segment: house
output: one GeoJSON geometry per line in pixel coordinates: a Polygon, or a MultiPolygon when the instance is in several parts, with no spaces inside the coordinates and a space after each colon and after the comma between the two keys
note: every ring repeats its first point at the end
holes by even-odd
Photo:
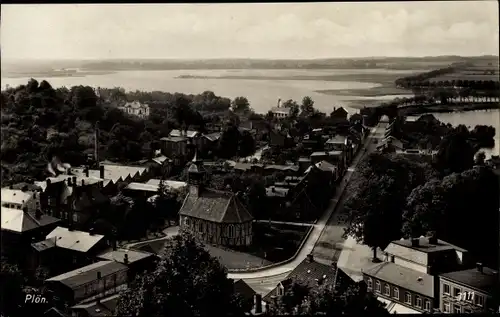
{"type": "Polygon", "coordinates": [[[304,174],[308,174],[314,167],[323,173],[324,173],[327,184],[331,186],[332,185],[339,179],[340,175],[338,166],[332,164],[328,162],[323,160],[309,167],[304,173],[304,174]]]}
{"type": "Polygon", "coordinates": [[[26,252],[30,250],[30,246],[33,240],[38,240],[45,236],[56,227],[60,220],[42,213],[39,209],[31,213],[27,208],[23,210],[8,208],[1,206],[1,251],[2,255],[7,255],[11,257],[15,257],[19,259],[21,263],[25,264],[26,252]]]}
{"type": "Polygon", "coordinates": [[[381,143],[377,146],[377,150],[382,151],[390,152],[403,151],[405,148],[404,143],[396,138],[392,136],[387,136],[389,137],[384,138],[381,143]]]}
{"type": "Polygon", "coordinates": [[[276,107],[273,107],[270,111],[275,119],[284,119],[290,116],[291,108],[283,107],[281,101],[281,99],[279,99],[276,107]]]}
{"type": "Polygon", "coordinates": [[[128,114],[140,117],[141,118],[146,118],[148,117],[150,113],[150,109],[148,104],[143,104],[137,101],[132,101],[134,102],[128,102],[126,103],[122,106],[118,107],[119,109],[128,114]]]}
{"type": "Polygon", "coordinates": [[[96,257],[100,260],[106,260],[113,261],[124,264],[128,268],[128,272],[129,280],[134,280],[137,275],[146,272],[148,272],[155,268],[157,258],[155,254],[150,253],[137,250],[118,248],[113,248],[112,250],[102,253],[96,257]]]}
{"type": "Polygon", "coordinates": [[[384,258],[382,262],[362,270],[363,278],[371,291],[384,300],[391,302],[391,307],[401,312],[411,310],[422,313],[431,312],[439,308],[439,274],[456,270],[467,266],[468,261],[468,251],[431,236],[409,239],[396,240],[391,242],[384,251],[384,258]]]}
{"type": "Polygon", "coordinates": [[[157,176],[158,177],[165,175],[169,175],[173,167],[173,160],[161,154],[161,150],[156,150],[160,153],[155,153],[152,158],[143,160],[136,162],[139,166],[144,167],[150,171],[150,176],[153,177],[157,176]]]}
{"type": "Polygon", "coordinates": [[[202,146],[200,150],[204,152],[211,151],[215,150],[218,147],[219,143],[222,133],[220,132],[215,132],[207,134],[203,134],[202,139],[202,143],[201,141],[202,146]]]}
{"type": "Polygon", "coordinates": [[[181,229],[186,230],[207,243],[220,245],[245,246],[251,245],[253,236],[252,227],[253,217],[240,200],[239,196],[232,193],[214,190],[205,187],[207,176],[201,161],[195,156],[188,170],[188,177],[189,191],[179,212],[181,229]]]}
{"type": "Polygon", "coordinates": [[[158,190],[159,186],[154,186],[156,185],[141,183],[133,182],[129,184],[123,189],[123,192],[129,197],[136,198],[140,197],[146,199],[157,194],[158,194],[158,190]]]}
{"type": "Polygon", "coordinates": [[[31,191],[16,189],[10,188],[2,188],[0,196],[1,200],[1,206],[8,208],[22,210],[26,208],[29,212],[34,212],[38,209],[40,209],[40,197],[38,191],[31,191]]]}
{"type": "Polygon", "coordinates": [[[106,249],[110,247],[113,243],[110,239],[106,239],[104,235],[95,234],[92,230],[85,232],[62,227],[58,226],[45,237],[45,240],[32,243],[31,264],[34,269],[40,265],[45,265],[50,268],[52,272],[62,272],[66,270],[75,268],[78,265],[92,263],[97,255],[101,253],[106,249]]]}
{"type": "Polygon", "coordinates": [[[76,228],[85,228],[92,222],[99,213],[107,209],[109,205],[109,199],[101,193],[102,180],[96,178],[71,176],[67,178],[65,187],[61,197],[63,205],[67,207],[59,210],[58,216],[69,226],[76,228]]]}
{"type": "Polygon", "coordinates": [[[312,254],[310,254],[296,267],[290,272],[284,280],[279,283],[276,287],[263,297],[263,301],[269,304],[274,303],[279,297],[284,295],[288,288],[295,283],[308,287],[309,289],[313,289],[325,284],[333,288],[336,286],[337,272],[337,268],[335,264],[327,265],[319,262],[315,260],[312,254]]]}
{"type": "Polygon", "coordinates": [[[332,112],[329,116],[333,119],[337,119],[341,121],[347,120],[348,115],[348,111],[341,107],[338,108],[334,107],[332,112]]]}
{"type": "Polygon", "coordinates": [[[120,295],[121,294],[115,294],[110,296],[98,299],[94,301],[76,305],[71,307],[72,315],[74,317],[97,317],[112,316],[116,316],[116,309],[120,295]]]}
{"type": "Polygon", "coordinates": [[[440,311],[447,313],[472,313],[491,312],[496,313],[500,304],[497,298],[494,297],[498,287],[498,271],[485,267],[481,263],[477,263],[475,268],[444,273],[439,276],[439,288],[441,301],[440,306],[440,311]]]}
{"type": "Polygon", "coordinates": [[[276,130],[271,130],[269,134],[269,146],[272,147],[276,147],[281,148],[290,146],[293,142],[293,139],[287,132],[278,130],[274,129],[276,130]]]}
{"type": "Polygon", "coordinates": [[[197,138],[201,136],[201,133],[197,131],[191,130],[184,130],[174,129],[169,133],[169,137],[185,137],[189,139],[192,139],[197,138]]]}
{"type": "Polygon", "coordinates": [[[244,280],[240,279],[239,280],[235,280],[233,281],[234,293],[240,295],[248,307],[252,307],[254,306],[255,296],[257,294],[244,280]]]}
{"type": "MultiPolygon", "coordinates": [[[[435,300],[435,290],[434,277],[396,264],[391,262],[383,262],[363,271],[364,279],[367,285],[368,290],[373,292],[377,296],[392,302],[398,305],[409,308],[411,312],[416,313],[432,312],[434,308],[438,307],[438,301],[435,300]]],[[[400,309],[393,307],[396,310],[407,312],[407,309],[400,309]]]]}
{"type": "Polygon", "coordinates": [[[336,135],[336,136],[330,138],[326,141],[325,146],[325,150],[330,151],[342,151],[344,154],[345,160],[346,162],[350,162],[353,156],[354,152],[353,153],[352,141],[350,137],[340,135],[336,135]]]}
{"type": "Polygon", "coordinates": [[[308,168],[312,165],[311,158],[309,157],[301,157],[298,159],[299,171],[301,173],[305,173],[308,168]]]}
{"type": "Polygon", "coordinates": [[[70,304],[90,302],[111,295],[116,294],[127,288],[128,279],[127,270],[127,266],[115,261],[99,261],[83,267],[82,267],[48,279],[45,282],[48,288],[56,294],[62,300],[70,304]]]}
{"type": "Polygon", "coordinates": [[[189,152],[188,151],[188,138],[184,136],[171,136],[169,137],[164,137],[160,139],[161,145],[162,153],[168,157],[174,158],[174,164],[178,164],[175,161],[175,157],[180,157],[187,156],[189,152]]]}

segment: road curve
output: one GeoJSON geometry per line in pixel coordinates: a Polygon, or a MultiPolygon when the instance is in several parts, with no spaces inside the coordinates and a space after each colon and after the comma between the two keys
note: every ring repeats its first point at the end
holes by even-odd
{"type": "MultiPolygon", "coordinates": [[[[299,264],[312,252],[324,229],[329,219],[335,210],[337,204],[342,196],[344,187],[346,186],[347,174],[345,175],[339,184],[331,203],[321,217],[318,219],[306,241],[302,246],[297,256],[291,261],[282,265],[269,268],[254,272],[241,272],[228,274],[228,277],[234,279],[244,279],[245,281],[252,282],[250,286],[254,287],[256,280],[253,279],[269,279],[277,275],[283,275],[293,270],[299,264]]],[[[380,138],[380,135],[383,135],[386,125],[386,124],[380,122],[377,126],[371,129],[370,134],[360,150],[349,167],[350,170],[354,170],[363,156],[365,150],[374,138],[380,138]]],[[[262,284],[263,280],[260,281],[262,284]]]]}

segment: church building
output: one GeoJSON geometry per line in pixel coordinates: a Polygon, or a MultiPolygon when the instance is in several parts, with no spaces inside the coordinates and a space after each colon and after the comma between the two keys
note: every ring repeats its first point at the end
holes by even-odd
{"type": "Polygon", "coordinates": [[[204,168],[201,160],[197,159],[196,153],[188,170],[188,177],[189,191],[179,212],[181,229],[191,233],[205,243],[226,246],[247,246],[252,244],[252,227],[253,217],[242,203],[238,194],[207,188],[205,186],[208,176],[204,168]]]}

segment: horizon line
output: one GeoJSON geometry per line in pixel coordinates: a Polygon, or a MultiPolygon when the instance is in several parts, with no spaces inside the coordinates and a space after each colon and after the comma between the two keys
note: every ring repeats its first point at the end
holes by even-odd
{"type": "Polygon", "coordinates": [[[45,58],[16,58],[2,57],[1,61],[35,61],[39,62],[46,61],[110,61],[133,60],[139,60],[150,61],[154,60],[169,61],[209,61],[232,60],[248,60],[281,61],[307,61],[328,60],[363,59],[400,58],[428,58],[451,57],[466,58],[489,57],[499,58],[499,55],[490,54],[472,55],[443,54],[445,55],[404,56],[373,56],[351,57],[324,57],[302,58],[268,58],[246,57],[227,57],[205,58],[164,58],[148,57],[144,58],[134,57],[100,58],[59,58],[55,59],[45,58]]]}

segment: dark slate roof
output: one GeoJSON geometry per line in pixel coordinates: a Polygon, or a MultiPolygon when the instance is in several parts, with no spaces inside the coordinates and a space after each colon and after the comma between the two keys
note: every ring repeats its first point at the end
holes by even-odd
{"type": "Polygon", "coordinates": [[[339,114],[346,115],[348,114],[347,110],[346,110],[342,107],[338,107],[340,108],[335,109],[332,113],[336,115],[339,114]]]}
{"type": "Polygon", "coordinates": [[[94,317],[115,316],[114,312],[116,308],[119,298],[120,294],[116,294],[106,298],[102,298],[99,302],[96,301],[88,303],[83,304],[79,304],[72,307],[73,310],[85,310],[89,316],[94,317]]]}
{"type": "MultiPolygon", "coordinates": [[[[324,284],[325,283],[331,283],[331,285],[335,285],[337,270],[336,266],[332,265],[327,265],[314,261],[310,261],[307,257],[289,274],[285,280],[281,282],[284,285],[288,285],[295,282],[308,287],[312,289],[318,286],[318,281],[322,280],[324,284]]],[[[274,289],[262,299],[267,302],[271,301],[274,294],[274,289]]]]}
{"type": "Polygon", "coordinates": [[[203,189],[199,196],[188,194],[186,197],[179,213],[181,215],[202,219],[213,222],[222,223],[242,223],[254,220],[252,216],[237,196],[232,193],[209,189],[203,189]]]}
{"type": "Polygon", "coordinates": [[[61,283],[67,286],[72,289],[75,289],[82,285],[86,284],[93,281],[97,279],[97,272],[101,272],[101,278],[127,269],[126,265],[113,261],[100,261],[95,263],[94,263],[69,272],[47,279],[47,281],[55,282],[56,281],[61,283]]]}
{"type": "Polygon", "coordinates": [[[390,283],[420,294],[434,298],[434,280],[433,276],[401,266],[391,262],[383,262],[363,271],[364,274],[390,283]]]}
{"type": "Polygon", "coordinates": [[[234,292],[241,295],[245,300],[253,300],[254,296],[256,293],[244,280],[240,279],[234,281],[234,292]]]}
{"type": "Polygon", "coordinates": [[[446,273],[439,275],[442,277],[467,286],[475,289],[489,293],[493,291],[495,286],[498,284],[498,271],[496,271],[487,267],[483,267],[482,273],[476,268],[465,270],[457,271],[446,273]]]}

